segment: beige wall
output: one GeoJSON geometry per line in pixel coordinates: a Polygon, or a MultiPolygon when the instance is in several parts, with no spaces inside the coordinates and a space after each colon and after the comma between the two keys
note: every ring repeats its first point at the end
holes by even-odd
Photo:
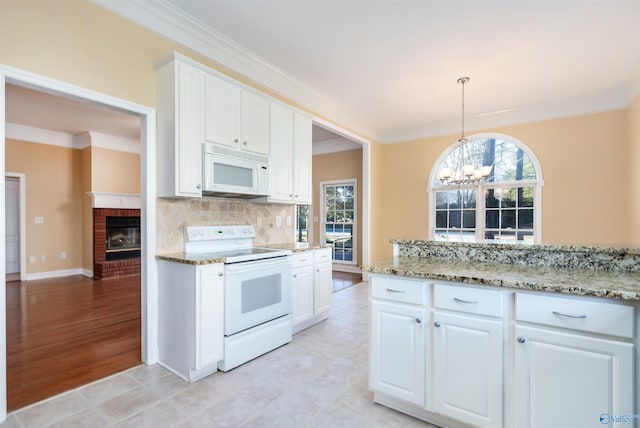
{"type": "Polygon", "coordinates": [[[26,265],[27,273],[33,273],[77,268],[82,265],[82,223],[78,220],[82,218],[82,188],[81,153],[77,150],[7,139],[5,143],[6,170],[25,174],[26,194],[26,265]],[[42,217],[44,221],[40,224],[35,224],[35,217],[42,217]],[[30,256],[35,256],[37,262],[32,264],[28,261],[30,256]],[[64,251],[67,255],[66,259],[61,259],[59,254],[64,251]],[[41,261],[41,256],[45,256],[46,261],[41,261]]]}
{"type": "Polygon", "coordinates": [[[629,173],[628,178],[630,185],[628,200],[630,204],[629,217],[630,240],[632,245],[636,246],[640,246],[640,95],[638,95],[627,110],[628,138],[629,145],[628,168],[629,173]]]}
{"type": "MultiPolygon", "coordinates": [[[[629,215],[627,169],[627,111],[622,110],[511,126],[486,131],[507,134],[525,143],[534,153],[540,162],[545,183],[542,192],[542,242],[550,244],[587,244],[620,246],[639,245],[629,235],[629,215]]],[[[428,238],[427,221],[429,210],[427,188],[429,175],[439,155],[457,140],[456,135],[382,146],[383,159],[374,171],[382,179],[375,191],[383,200],[374,222],[382,232],[375,245],[382,245],[382,251],[377,249],[372,253],[381,258],[390,257],[392,248],[387,241],[392,238],[412,239],[424,239],[428,238]]]]}
{"type": "MultiPolygon", "coordinates": [[[[356,248],[357,264],[362,265],[362,194],[363,190],[362,181],[362,155],[363,149],[351,150],[328,154],[313,156],[313,163],[312,170],[313,192],[312,211],[309,221],[313,221],[314,216],[320,219],[321,211],[321,182],[337,180],[356,179],[357,183],[357,207],[356,205],[357,221],[356,235],[357,241],[356,248]]],[[[313,242],[320,242],[320,223],[313,222],[313,242]]]]}
{"type": "Polygon", "coordinates": [[[91,190],[97,192],[106,192],[123,193],[140,194],[140,155],[136,153],[132,153],[112,150],[95,147],[91,147],[91,190]]]}

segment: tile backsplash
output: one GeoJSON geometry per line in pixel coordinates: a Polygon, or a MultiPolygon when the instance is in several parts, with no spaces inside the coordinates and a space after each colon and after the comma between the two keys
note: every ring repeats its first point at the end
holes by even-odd
{"type": "Polygon", "coordinates": [[[295,210],[293,205],[287,205],[256,203],[240,200],[221,198],[199,199],[178,199],[158,198],[156,203],[157,213],[157,254],[177,253],[183,251],[183,235],[185,226],[200,225],[220,225],[249,224],[254,226],[256,233],[253,245],[260,245],[289,243],[294,240],[294,234],[295,210]],[[281,216],[282,226],[276,226],[276,216],[281,216]],[[291,218],[291,225],[287,227],[287,217],[291,218]]]}

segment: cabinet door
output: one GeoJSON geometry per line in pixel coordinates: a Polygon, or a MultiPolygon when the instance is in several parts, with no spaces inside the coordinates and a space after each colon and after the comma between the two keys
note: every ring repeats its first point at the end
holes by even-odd
{"type": "Polygon", "coordinates": [[[296,114],[294,121],[294,163],[294,181],[293,190],[295,203],[304,204],[311,204],[312,200],[312,122],[310,118],[296,114]]]}
{"type": "Polygon", "coordinates": [[[426,364],[425,333],[425,312],[424,308],[374,300],[371,303],[371,351],[370,385],[372,389],[415,404],[421,406],[425,405],[425,390],[426,386],[425,371],[426,364]]]}
{"type": "Polygon", "coordinates": [[[299,323],[311,318],[314,313],[314,282],[313,267],[312,265],[293,270],[292,301],[293,299],[292,312],[293,324],[294,326],[299,323]]]}
{"type": "Polygon", "coordinates": [[[314,265],[314,313],[316,315],[329,310],[331,306],[332,286],[332,265],[329,261],[328,263],[322,263],[314,265]]]}
{"type": "Polygon", "coordinates": [[[292,203],[293,197],[293,111],[278,105],[272,103],[271,107],[270,128],[270,160],[271,164],[270,201],[292,203]]]}
{"type": "Polygon", "coordinates": [[[204,131],[206,142],[221,144],[236,148],[240,147],[241,130],[240,126],[241,120],[241,89],[238,87],[217,77],[210,75],[206,75],[205,80],[205,116],[204,131]]]}
{"type": "Polygon", "coordinates": [[[177,66],[177,112],[176,148],[177,188],[177,196],[191,196],[200,197],[202,184],[202,153],[203,131],[203,96],[204,72],[190,65],[178,61],[177,66]]]}
{"type": "Polygon", "coordinates": [[[503,370],[502,321],[490,320],[467,315],[456,315],[435,310],[433,333],[433,395],[434,411],[479,427],[501,427],[503,410],[503,370]]]}
{"type": "Polygon", "coordinates": [[[214,364],[223,359],[224,321],[224,286],[223,282],[224,264],[215,264],[200,268],[196,306],[198,312],[196,316],[196,355],[195,370],[214,364]]]}
{"type": "Polygon", "coordinates": [[[251,92],[242,91],[242,99],[241,103],[242,109],[241,123],[242,129],[242,149],[265,155],[269,155],[269,139],[270,117],[270,104],[267,99],[251,92]]]}
{"type": "Polygon", "coordinates": [[[629,343],[595,338],[582,335],[521,326],[515,326],[515,359],[515,426],[524,428],[571,427],[581,428],[611,426],[616,424],[607,422],[606,416],[630,415],[634,414],[633,361],[633,345],[629,343]]]}

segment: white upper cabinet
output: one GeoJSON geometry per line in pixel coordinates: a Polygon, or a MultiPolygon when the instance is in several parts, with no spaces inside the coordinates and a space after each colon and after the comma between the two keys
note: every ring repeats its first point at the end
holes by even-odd
{"type": "Polygon", "coordinates": [[[272,173],[271,178],[271,192],[269,202],[295,203],[300,204],[310,204],[312,192],[312,123],[311,118],[298,114],[280,104],[271,103],[271,119],[270,140],[272,173]]]}
{"type": "Polygon", "coordinates": [[[159,68],[157,72],[158,136],[158,197],[202,197],[202,145],[203,139],[204,80],[205,72],[177,59],[159,68]]]}
{"type": "Polygon", "coordinates": [[[225,145],[236,149],[245,150],[266,155],[269,155],[269,102],[266,98],[254,93],[245,90],[225,80],[212,75],[207,75],[205,79],[205,138],[207,142],[225,145]]]}

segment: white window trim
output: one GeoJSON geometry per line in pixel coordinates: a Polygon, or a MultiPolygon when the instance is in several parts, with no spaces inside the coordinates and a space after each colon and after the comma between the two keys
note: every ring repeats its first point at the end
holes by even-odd
{"type": "Polygon", "coordinates": [[[357,205],[358,197],[358,193],[357,179],[343,179],[339,180],[323,181],[319,183],[320,189],[320,217],[319,222],[321,243],[326,243],[326,231],[325,222],[326,218],[324,185],[354,185],[354,214],[353,233],[352,262],[346,261],[332,260],[333,265],[350,265],[357,266],[357,257],[359,249],[357,244],[358,236],[357,232],[358,226],[358,209],[357,205]]]}
{"type": "MultiPolygon", "coordinates": [[[[469,141],[477,139],[501,139],[514,144],[528,156],[536,172],[537,180],[531,180],[496,182],[485,183],[476,185],[472,184],[453,186],[431,186],[437,177],[439,164],[460,144],[456,141],[444,150],[435,162],[430,174],[427,188],[429,208],[428,213],[428,240],[435,240],[435,211],[434,207],[436,202],[435,197],[436,191],[443,190],[475,189],[478,196],[484,189],[499,186],[525,187],[530,186],[534,187],[535,196],[534,217],[534,244],[540,244],[542,236],[542,188],[544,184],[541,165],[533,152],[526,144],[514,137],[499,133],[479,133],[467,136],[469,141]]],[[[484,198],[479,197],[476,212],[476,239],[479,235],[483,238],[485,229],[485,220],[483,216],[485,212],[484,198]]],[[[484,242],[484,240],[477,239],[477,242],[484,242]]]]}

